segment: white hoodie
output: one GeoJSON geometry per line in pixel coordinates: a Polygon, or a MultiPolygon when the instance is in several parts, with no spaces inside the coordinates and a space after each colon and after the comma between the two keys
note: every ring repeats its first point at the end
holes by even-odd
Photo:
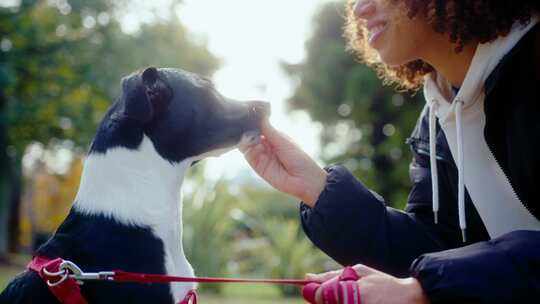
{"type": "Polygon", "coordinates": [[[441,75],[434,73],[427,76],[424,86],[424,95],[430,108],[430,156],[433,191],[433,208],[437,222],[438,202],[438,179],[436,167],[435,122],[435,117],[439,118],[439,123],[447,139],[452,154],[458,168],[458,193],[459,222],[465,242],[465,186],[491,238],[494,238],[515,230],[540,230],[540,223],[524,206],[518,197],[487,144],[484,136],[485,118],[484,107],[484,82],[500,61],[535,24],[539,22],[538,16],[534,16],[526,27],[516,23],[508,35],[478,46],[462,86],[455,97],[450,85],[441,75]],[[448,100],[446,96],[453,96],[453,100],[448,100]]]}

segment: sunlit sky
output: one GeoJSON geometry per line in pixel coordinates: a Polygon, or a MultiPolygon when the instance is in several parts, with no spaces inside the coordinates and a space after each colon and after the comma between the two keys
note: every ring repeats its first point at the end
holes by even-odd
{"type": "MultiPolygon", "coordinates": [[[[119,12],[118,17],[125,32],[135,32],[141,23],[152,22],[156,15],[160,18],[165,18],[175,13],[193,36],[194,41],[206,42],[210,51],[222,61],[221,67],[214,76],[215,85],[222,94],[235,100],[268,100],[272,105],[271,123],[294,139],[308,154],[317,159],[319,152],[319,135],[322,125],[312,122],[307,113],[302,111],[288,112],[284,101],[291,96],[294,86],[291,80],[280,68],[280,62],[295,63],[301,62],[306,56],[305,43],[313,31],[312,18],[319,7],[328,0],[185,0],[171,13],[171,0],[130,0],[126,11],[119,12]]],[[[240,152],[232,151],[220,157],[206,160],[206,176],[212,179],[254,176],[240,152]]],[[[0,6],[16,6],[20,0],[0,0],[0,6]]],[[[65,3],[65,0],[48,0],[49,4],[60,2],[65,3]]]]}
{"type": "MultiPolygon", "coordinates": [[[[270,101],[272,105],[271,121],[275,127],[284,131],[312,156],[316,157],[319,152],[319,142],[318,138],[321,126],[312,122],[305,112],[287,113],[285,101],[292,94],[293,84],[280,68],[280,61],[294,63],[302,61],[305,56],[305,43],[312,31],[312,17],[318,7],[326,0],[186,0],[177,12],[180,19],[194,34],[207,40],[210,51],[224,61],[222,67],[215,75],[214,80],[217,87],[224,95],[240,100],[258,99],[270,101]]],[[[249,170],[245,161],[238,151],[232,151],[219,158],[207,160],[207,176],[211,178],[219,177],[232,178],[241,172],[245,173],[249,170]]]]}

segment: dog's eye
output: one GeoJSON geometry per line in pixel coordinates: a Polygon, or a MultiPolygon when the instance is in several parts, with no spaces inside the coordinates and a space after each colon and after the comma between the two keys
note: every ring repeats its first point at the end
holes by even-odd
{"type": "Polygon", "coordinates": [[[214,86],[213,82],[209,79],[205,77],[199,76],[199,79],[203,85],[210,88],[214,88],[214,86]]]}
{"type": "Polygon", "coordinates": [[[214,87],[213,82],[208,79],[198,75],[194,75],[193,81],[194,79],[194,84],[198,87],[206,89],[213,89],[214,87]]]}

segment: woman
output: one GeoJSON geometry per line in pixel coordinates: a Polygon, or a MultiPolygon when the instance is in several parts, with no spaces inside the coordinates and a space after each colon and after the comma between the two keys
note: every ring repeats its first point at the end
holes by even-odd
{"type": "MultiPolygon", "coordinates": [[[[318,247],[343,265],[353,265],[361,277],[357,282],[363,303],[409,303],[444,302],[519,303],[540,298],[540,188],[535,184],[540,178],[540,107],[540,29],[539,19],[540,2],[536,0],[497,1],[491,0],[462,1],[458,0],[360,0],[350,3],[347,32],[351,45],[363,60],[378,70],[384,78],[410,90],[423,86],[427,104],[409,141],[415,156],[411,165],[412,189],[404,212],[387,207],[381,197],[370,191],[341,166],[331,166],[323,170],[288,138],[268,124],[264,124],[262,142],[243,153],[254,170],[278,190],[301,199],[301,219],[305,232],[318,247]]],[[[337,271],[319,275],[308,275],[312,280],[325,281],[337,275],[337,271]]]]}

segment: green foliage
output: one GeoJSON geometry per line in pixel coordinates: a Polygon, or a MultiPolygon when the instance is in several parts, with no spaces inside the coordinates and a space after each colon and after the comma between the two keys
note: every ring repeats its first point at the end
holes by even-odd
{"type": "MultiPolygon", "coordinates": [[[[223,184],[213,185],[200,183],[196,191],[189,197],[185,200],[183,216],[184,220],[184,232],[183,241],[186,252],[186,256],[195,269],[196,275],[201,276],[224,276],[227,272],[227,264],[233,257],[232,237],[233,227],[233,221],[230,214],[234,200],[223,184]]],[[[216,293],[219,292],[222,286],[218,284],[204,284],[199,287],[203,290],[216,293]]]]}
{"type": "MultiPolygon", "coordinates": [[[[194,268],[197,275],[212,276],[232,276],[278,278],[303,278],[306,273],[338,268],[337,264],[316,249],[302,232],[298,220],[298,202],[292,198],[260,185],[232,185],[223,180],[216,183],[203,182],[204,176],[199,163],[188,179],[188,185],[196,185],[196,189],[187,193],[184,202],[184,246],[187,258],[194,268]]],[[[287,296],[299,296],[299,287],[275,286],[278,293],[287,296]]],[[[222,284],[203,284],[199,287],[205,291],[223,294],[226,290],[222,284]]]]}
{"type": "MultiPolygon", "coordinates": [[[[338,268],[337,264],[333,263],[314,247],[301,230],[298,220],[294,219],[281,219],[275,218],[265,220],[262,231],[267,240],[266,246],[262,246],[259,250],[260,254],[259,258],[267,264],[265,268],[269,270],[269,276],[277,278],[302,278],[307,272],[321,272],[329,267],[338,268]]],[[[297,286],[281,285],[279,287],[284,296],[299,296],[299,290],[297,286]]]]}
{"type": "Polygon", "coordinates": [[[344,2],[329,3],[322,7],[314,20],[314,33],[306,46],[308,53],[307,59],[303,63],[296,65],[284,65],[284,68],[298,85],[288,104],[293,108],[307,110],[314,119],[325,125],[322,137],[324,161],[328,163],[343,163],[368,186],[387,198],[390,204],[399,207],[404,205],[410,185],[408,175],[408,166],[411,156],[405,141],[411,132],[423,104],[421,97],[398,93],[393,88],[385,87],[374,71],[363,64],[356,62],[355,58],[345,50],[346,42],[342,35],[344,22],[344,2]]]}
{"type": "Polygon", "coordinates": [[[119,92],[120,78],[142,67],[150,65],[179,67],[210,76],[219,63],[203,46],[192,41],[182,24],[176,19],[144,25],[139,32],[132,34],[122,32],[120,25],[114,17],[116,11],[124,2],[96,1],[69,1],[69,11],[62,5],[53,5],[46,1],[37,1],[14,9],[0,8],[0,37],[4,46],[0,54],[0,86],[7,100],[8,140],[19,156],[30,141],[37,141],[46,145],[53,138],[70,139],[78,146],[84,147],[90,142],[97,124],[113,99],[119,92]]]}
{"type": "MultiPolygon", "coordinates": [[[[214,73],[220,62],[209,52],[204,44],[194,41],[173,13],[168,20],[156,18],[156,22],[144,24],[138,32],[130,34],[123,32],[117,17],[131,3],[127,1],[97,0],[61,0],[53,1],[23,0],[20,6],[11,8],[0,7],[0,169],[0,255],[6,253],[2,242],[7,238],[6,231],[10,229],[11,239],[16,239],[17,233],[18,202],[20,194],[17,190],[21,176],[21,160],[27,146],[33,142],[41,142],[46,149],[59,144],[73,150],[85,150],[91,141],[100,120],[114,98],[119,94],[121,77],[148,65],[178,67],[208,76],[214,73]]],[[[169,0],[172,13],[178,0],[169,0]]]]}

